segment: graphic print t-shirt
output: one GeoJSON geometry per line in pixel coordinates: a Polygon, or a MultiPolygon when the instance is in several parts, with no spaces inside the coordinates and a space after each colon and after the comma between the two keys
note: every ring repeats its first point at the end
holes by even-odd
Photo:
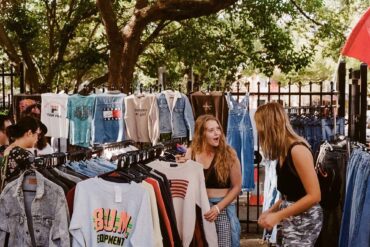
{"type": "Polygon", "coordinates": [[[58,138],[68,138],[69,122],[67,117],[67,113],[68,95],[64,94],[45,93],[41,95],[41,100],[42,98],[41,104],[42,108],[41,115],[41,121],[47,126],[48,130],[46,136],[58,138]]]}
{"type": "Polygon", "coordinates": [[[69,230],[72,236],[72,246],[87,246],[91,247],[112,246],[123,246],[127,247],[148,246],[154,246],[153,227],[149,196],[147,191],[143,187],[133,182],[129,183],[119,183],[109,182],[96,177],[81,182],[77,184],[75,195],[73,213],[69,230]]]}
{"type": "Polygon", "coordinates": [[[91,139],[91,131],[93,115],[93,112],[95,104],[95,95],[84,96],[76,94],[69,97],[68,102],[68,111],[67,116],[70,121],[70,144],[85,147],[89,147],[91,139]]]}

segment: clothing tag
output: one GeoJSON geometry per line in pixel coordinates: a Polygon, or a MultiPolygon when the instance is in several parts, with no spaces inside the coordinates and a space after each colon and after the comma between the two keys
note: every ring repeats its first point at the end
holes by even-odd
{"type": "Polygon", "coordinates": [[[122,191],[120,187],[116,185],[114,186],[115,196],[115,202],[118,203],[122,202],[122,191]]]}
{"type": "Polygon", "coordinates": [[[28,179],[28,184],[33,185],[37,185],[37,179],[34,177],[32,177],[28,179]]]}
{"type": "Polygon", "coordinates": [[[179,166],[175,163],[170,163],[170,167],[176,167],[179,166]]]}

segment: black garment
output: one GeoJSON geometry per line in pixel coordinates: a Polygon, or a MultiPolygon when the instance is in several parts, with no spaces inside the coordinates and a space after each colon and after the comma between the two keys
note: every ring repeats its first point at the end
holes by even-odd
{"type": "Polygon", "coordinates": [[[215,91],[207,93],[204,93],[200,91],[199,92],[195,92],[190,95],[190,100],[195,119],[202,115],[206,114],[210,114],[215,116],[220,122],[223,128],[225,134],[227,130],[228,114],[228,105],[224,93],[215,91]]]}
{"type": "Polygon", "coordinates": [[[296,170],[292,159],[291,152],[292,148],[297,145],[304,145],[309,149],[304,143],[300,142],[296,142],[291,145],[289,149],[286,157],[282,166],[278,163],[276,167],[277,179],[277,188],[281,194],[285,197],[286,200],[294,202],[297,201],[306,195],[306,192],[302,183],[298,175],[296,170]]]}
{"type": "Polygon", "coordinates": [[[319,236],[315,244],[315,247],[337,247],[338,245],[343,210],[342,209],[344,204],[345,196],[345,180],[346,166],[348,159],[348,154],[346,150],[342,148],[337,148],[333,146],[334,150],[326,152],[323,161],[324,166],[335,166],[338,177],[335,178],[333,182],[334,184],[333,189],[338,191],[332,191],[333,195],[332,202],[335,207],[333,208],[323,208],[324,217],[323,221],[323,225],[319,236]]]}
{"type": "Polygon", "coordinates": [[[174,242],[175,247],[182,247],[182,241],[179,234],[177,227],[176,217],[172,200],[172,198],[170,190],[170,184],[166,176],[162,173],[158,171],[153,169],[150,176],[158,181],[163,199],[164,201],[165,207],[168,214],[172,232],[173,236],[174,242]]]}
{"type": "Polygon", "coordinates": [[[219,189],[230,188],[231,184],[231,181],[229,176],[225,184],[223,184],[220,182],[218,180],[215,167],[215,159],[213,159],[208,169],[203,169],[204,174],[205,178],[206,188],[214,188],[219,189]]]}

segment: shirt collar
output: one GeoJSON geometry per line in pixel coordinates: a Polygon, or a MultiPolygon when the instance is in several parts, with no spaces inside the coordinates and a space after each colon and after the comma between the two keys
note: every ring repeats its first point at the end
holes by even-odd
{"type": "MultiPolygon", "coordinates": [[[[35,198],[38,199],[42,198],[42,197],[44,194],[44,188],[45,178],[42,174],[35,170],[31,170],[34,172],[35,172],[37,183],[36,190],[36,194],[35,198]]],[[[17,187],[13,195],[13,197],[17,197],[17,196],[21,195],[23,187],[23,183],[26,173],[30,172],[28,171],[24,172],[23,172],[17,180],[17,187]]]]}

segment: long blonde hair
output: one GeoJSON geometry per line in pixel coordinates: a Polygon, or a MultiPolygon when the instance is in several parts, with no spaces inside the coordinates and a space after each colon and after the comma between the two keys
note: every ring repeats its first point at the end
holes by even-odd
{"type": "Polygon", "coordinates": [[[225,136],[222,130],[222,127],[218,119],[212,115],[203,115],[198,117],[195,123],[195,127],[194,136],[192,141],[191,148],[193,153],[202,153],[205,149],[207,145],[206,139],[205,126],[207,122],[212,120],[217,122],[221,130],[221,133],[218,147],[215,148],[216,150],[214,159],[216,160],[214,164],[216,173],[218,180],[221,184],[226,184],[230,174],[230,170],[232,165],[233,165],[237,158],[235,151],[226,143],[225,136]]]}
{"type": "Polygon", "coordinates": [[[273,160],[286,157],[290,146],[291,145],[290,140],[293,140],[305,143],[308,147],[309,145],[305,139],[296,134],[291,125],[287,114],[281,104],[277,103],[269,103],[259,106],[254,116],[259,139],[260,145],[264,154],[266,158],[273,160]]]}

